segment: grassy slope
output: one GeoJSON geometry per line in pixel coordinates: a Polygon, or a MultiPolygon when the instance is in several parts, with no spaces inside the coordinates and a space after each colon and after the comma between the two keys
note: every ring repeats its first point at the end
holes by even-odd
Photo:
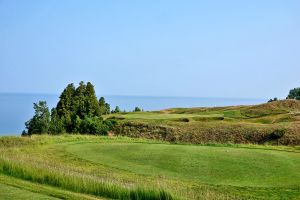
{"type": "Polygon", "coordinates": [[[42,200],[53,200],[58,199],[52,197],[36,193],[31,192],[26,190],[20,189],[16,187],[5,185],[0,183],[0,199],[5,200],[18,199],[21,197],[25,200],[33,199],[42,200]]]}
{"type": "Polygon", "coordinates": [[[204,108],[177,108],[154,112],[123,113],[106,116],[106,118],[114,118],[118,120],[121,125],[115,131],[116,134],[126,135],[130,136],[163,139],[174,142],[177,141],[191,143],[263,143],[290,145],[296,145],[300,144],[300,101],[292,100],[285,100],[252,106],[236,106],[226,107],[204,108]],[[285,129],[285,136],[273,139],[269,137],[274,131],[285,129]],[[154,128],[158,126],[169,128],[164,130],[154,128]],[[152,134],[147,133],[152,131],[152,134]]]}
{"type": "Polygon", "coordinates": [[[300,185],[300,154],[291,152],[257,149],[204,146],[174,145],[166,144],[117,143],[109,144],[89,143],[72,145],[66,150],[84,159],[101,164],[120,169],[134,172],[140,174],[154,176],[162,176],[201,183],[220,185],[247,186],[256,187],[292,187],[300,185]]]}
{"type": "Polygon", "coordinates": [[[20,199],[29,200],[33,199],[40,200],[47,200],[63,199],[82,200],[90,200],[101,199],[90,196],[71,192],[52,187],[45,185],[38,184],[22,180],[5,175],[4,175],[0,173],[0,199],[20,199]]]}
{"type": "MultiPolygon", "coordinates": [[[[295,147],[242,145],[221,145],[213,146],[173,145],[163,142],[142,139],[81,136],[35,136],[31,139],[25,138],[0,138],[0,158],[4,158],[21,166],[29,167],[35,171],[43,170],[57,172],[58,176],[63,173],[76,177],[80,176],[85,180],[92,180],[104,182],[128,188],[141,187],[153,190],[163,189],[181,199],[296,199],[300,197],[299,182],[300,149],[295,147]]],[[[54,191],[63,197],[69,199],[71,194],[80,195],[76,193],[66,194],[69,192],[43,185],[22,181],[21,189],[36,193],[40,190],[43,195],[55,194],[54,191]],[[24,182],[30,185],[23,186],[24,182]]],[[[10,185],[8,179],[0,177],[0,184],[10,185]]]]}

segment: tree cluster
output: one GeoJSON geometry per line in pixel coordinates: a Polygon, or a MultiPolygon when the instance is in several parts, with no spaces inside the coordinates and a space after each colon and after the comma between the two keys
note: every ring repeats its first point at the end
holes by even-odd
{"type": "Polygon", "coordinates": [[[138,107],[134,107],[136,108],[132,111],[135,112],[142,112],[144,110],[138,107]]]}
{"type": "Polygon", "coordinates": [[[278,101],[278,98],[276,97],[272,98],[274,99],[269,99],[268,102],[270,103],[271,102],[278,101]]]}
{"type": "Polygon", "coordinates": [[[288,94],[287,99],[293,99],[300,100],[300,88],[293,88],[295,89],[291,89],[289,92],[289,96],[288,94]]]}
{"type": "Polygon", "coordinates": [[[111,120],[103,120],[102,115],[110,113],[110,105],[106,103],[104,97],[101,97],[98,102],[95,92],[94,87],[89,81],[86,85],[84,82],[80,82],[79,86],[75,88],[74,84],[69,84],[64,90],[60,96],[59,101],[56,107],[51,109],[51,115],[45,101],[41,101],[34,104],[35,115],[28,121],[25,124],[27,131],[23,131],[23,135],[39,134],[44,133],[56,134],[65,133],[97,134],[102,135],[107,134],[108,131],[112,129],[116,122],[111,120]]]}

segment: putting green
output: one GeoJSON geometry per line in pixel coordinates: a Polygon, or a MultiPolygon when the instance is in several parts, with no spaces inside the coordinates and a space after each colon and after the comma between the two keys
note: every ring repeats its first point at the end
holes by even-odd
{"type": "Polygon", "coordinates": [[[183,145],[156,144],[138,143],[81,143],[69,145],[66,150],[80,158],[96,163],[102,164],[110,167],[145,175],[156,176],[186,180],[209,184],[222,185],[262,187],[296,187],[300,185],[300,153],[273,150],[230,147],[222,147],[183,145]]]}

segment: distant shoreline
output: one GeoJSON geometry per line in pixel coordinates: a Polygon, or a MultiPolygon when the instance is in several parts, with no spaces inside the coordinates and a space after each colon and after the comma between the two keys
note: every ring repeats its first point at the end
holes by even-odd
{"type": "MultiPolygon", "coordinates": [[[[178,97],[170,97],[136,96],[108,95],[103,95],[109,104],[110,102],[112,108],[119,106],[121,110],[132,111],[137,106],[147,111],[154,111],[163,110],[171,108],[181,108],[204,107],[212,107],[244,105],[251,105],[263,103],[267,101],[266,99],[226,98],[218,98],[178,97]]],[[[0,135],[11,133],[16,133],[15,136],[24,129],[24,123],[33,115],[33,103],[41,100],[45,100],[50,108],[55,107],[58,101],[59,95],[51,94],[7,93],[0,93],[0,135]]]]}

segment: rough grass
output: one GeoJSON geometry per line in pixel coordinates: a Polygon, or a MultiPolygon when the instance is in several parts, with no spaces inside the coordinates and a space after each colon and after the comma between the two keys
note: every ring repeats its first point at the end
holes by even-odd
{"type": "Polygon", "coordinates": [[[264,104],[252,106],[236,106],[224,107],[202,108],[177,108],[165,110],[157,112],[144,112],[132,113],[114,114],[106,116],[108,118],[114,118],[119,122],[119,126],[114,131],[115,134],[133,137],[141,137],[155,139],[161,139],[173,142],[182,142],[199,144],[200,143],[250,143],[259,144],[263,143],[289,145],[300,145],[300,101],[294,100],[283,100],[264,104]],[[264,139],[277,130],[285,130],[285,134],[282,137],[269,140],[264,139]]]}
{"type": "Polygon", "coordinates": [[[14,162],[8,159],[3,159],[3,157],[0,161],[0,173],[4,174],[25,180],[42,184],[49,185],[68,190],[75,192],[89,194],[97,196],[110,198],[115,199],[124,199],[144,200],[148,199],[159,200],[169,200],[173,199],[171,195],[166,192],[162,190],[147,190],[140,188],[133,189],[123,188],[119,186],[113,184],[100,182],[92,179],[85,178],[78,176],[67,174],[62,173],[58,171],[51,171],[32,166],[27,166],[23,162],[20,166],[20,163],[14,162]]]}
{"type": "Polygon", "coordinates": [[[0,195],[1,199],[5,198],[10,199],[29,199],[27,200],[35,199],[39,200],[40,199],[60,199],[83,200],[91,200],[100,199],[93,196],[76,193],[57,188],[46,185],[35,183],[34,183],[16,178],[2,174],[0,172],[0,186],[1,184],[0,191],[0,195]],[[5,188],[2,191],[1,188],[5,188]]]}
{"type": "MultiPolygon", "coordinates": [[[[240,145],[226,144],[196,145],[176,145],[161,141],[116,137],[105,137],[69,135],[63,136],[34,136],[30,139],[24,138],[19,139],[16,147],[6,142],[7,146],[0,146],[0,153],[2,160],[0,169],[1,173],[30,184],[26,190],[47,195],[52,194],[57,198],[71,199],[77,195],[65,194],[70,191],[79,195],[88,194],[93,196],[84,196],[78,199],[101,198],[108,195],[103,195],[103,185],[113,186],[117,192],[121,189],[131,199],[138,198],[153,199],[153,196],[145,196],[145,190],[148,195],[153,192],[161,198],[168,198],[164,196],[172,193],[172,198],[179,199],[296,199],[300,197],[299,176],[299,156],[300,148],[284,146],[240,145]],[[52,189],[36,189],[42,186],[52,189]],[[135,191],[133,194],[127,191],[135,191]],[[50,192],[59,189],[60,191],[50,192]]],[[[0,174],[0,184],[10,185],[12,181],[8,184],[8,179],[1,180],[0,174]]],[[[25,184],[15,183],[21,186],[25,184]]]]}
{"type": "Polygon", "coordinates": [[[248,107],[242,110],[242,114],[248,117],[252,117],[250,118],[256,117],[260,117],[268,115],[271,115],[284,114],[292,112],[299,112],[300,110],[300,101],[294,100],[283,100],[279,101],[276,101],[264,104],[253,106],[248,107]]]}

